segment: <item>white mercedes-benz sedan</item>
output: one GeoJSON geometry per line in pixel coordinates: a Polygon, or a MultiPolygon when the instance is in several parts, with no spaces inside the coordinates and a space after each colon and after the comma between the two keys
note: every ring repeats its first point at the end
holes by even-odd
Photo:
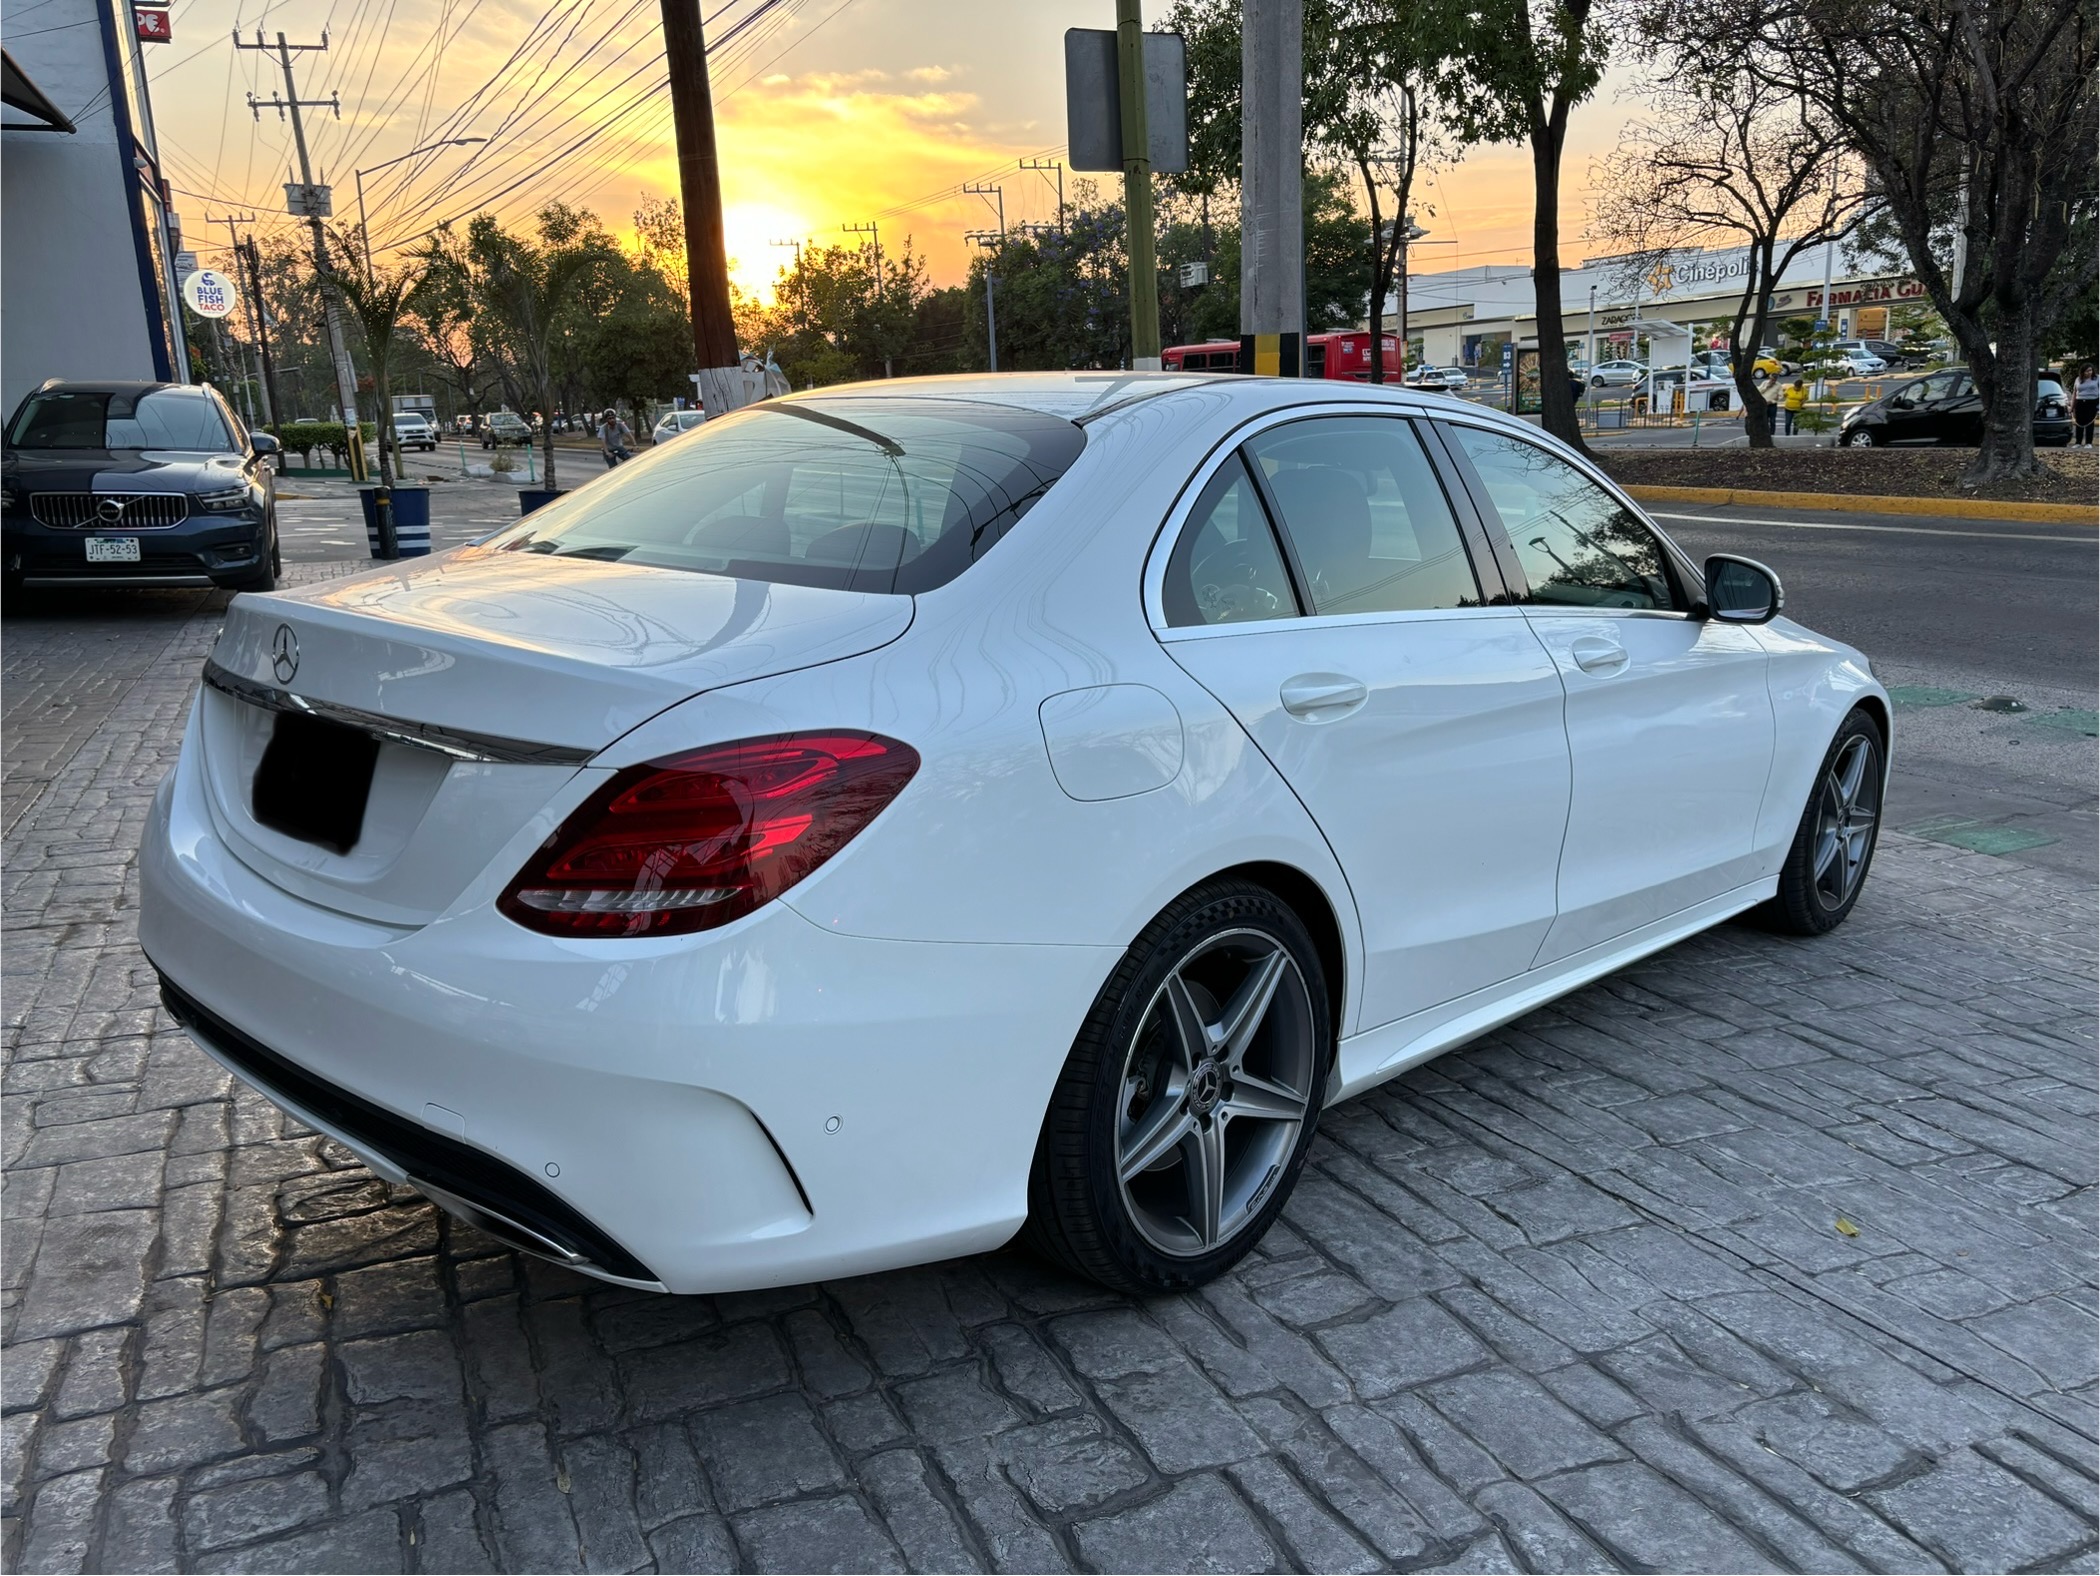
{"type": "Polygon", "coordinates": [[[171,1010],[204,1049],[303,1122],[497,1238],[620,1284],[688,1293],[804,1282],[996,1248],[1019,1233],[1067,1268],[1137,1292],[1196,1286],[1245,1254],[1286,1203],[1323,1109],[1642,956],[1752,907],[1797,934],[1827,931],[1855,904],[1873,853],[1889,753],[1889,699],[1860,654],[1785,620],[1771,571],[1732,556],[1695,566],[1601,473],[1527,424],[1405,390],[1227,376],[1026,374],[853,385],[756,405],[642,456],[469,548],[232,604],[145,839],[140,935],[171,1010]]]}

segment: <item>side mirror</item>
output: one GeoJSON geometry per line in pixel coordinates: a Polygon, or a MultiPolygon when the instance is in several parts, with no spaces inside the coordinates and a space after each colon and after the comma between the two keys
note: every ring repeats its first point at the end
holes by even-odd
{"type": "Polygon", "coordinates": [[[1890,399],[1889,408],[1893,410],[1909,410],[1916,408],[1916,402],[1911,396],[1901,395],[1890,399]]]}
{"type": "Polygon", "coordinates": [[[259,456],[267,456],[279,453],[281,449],[280,441],[273,435],[259,431],[250,433],[251,452],[259,456]]]}
{"type": "Polygon", "coordinates": [[[1776,573],[1759,562],[1731,555],[1715,555],[1707,559],[1705,566],[1707,616],[1718,621],[1747,624],[1762,624],[1777,616],[1784,606],[1784,592],[1776,573]]]}

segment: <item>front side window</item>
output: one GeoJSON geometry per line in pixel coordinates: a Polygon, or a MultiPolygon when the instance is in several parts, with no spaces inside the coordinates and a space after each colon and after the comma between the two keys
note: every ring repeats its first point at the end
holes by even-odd
{"type": "Polygon", "coordinates": [[[884,397],[762,403],[703,423],[680,441],[655,448],[577,493],[556,501],[486,544],[487,549],[602,559],[758,580],[907,595],[943,585],[967,569],[1046,493],[1077,459],[1086,438],[1072,422],[1040,413],[965,401],[884,397]]]}
{"type": "Polygon", "coordinates": [[[1565,460],[1538,445],[1516,437],[1469,426],[1450,425],[1444,429],[1472,463],[1514,547],[1528,583],[1526,602],[1563,607],[1672,610],[1678,607],[1661,541],[1627,508],[1565,460]]]}
{"type": "Polygon", "coordinates": [[[56,389],[30,396],[16,414],[6,438],[11,447],[28,450],[96,449],[107,450],[173,450],[223,452],[236,448],[216,401],[204,391],[159,390],[138,394],[56,389]]]}
{"type": "Polygon", "coordinates": [[[1454,514],[1410,424],[1391,417],[1329,417],[1290,423],[1259,435],[1245,446],[1249,458],[1260,470],[1295,551],[1316,615],[1449,609],[1479,606],[1482,598],[1454,514]]]}
{"type": "Polygon", "coordinates": [[[1168,625],[1178,627],[1258,622],[1295,617],[1300,613],[1275,536],[1256,489],[1238,454],[1213,475],[1189,516],[1168,563],[1162,596],[1168,625]]]}

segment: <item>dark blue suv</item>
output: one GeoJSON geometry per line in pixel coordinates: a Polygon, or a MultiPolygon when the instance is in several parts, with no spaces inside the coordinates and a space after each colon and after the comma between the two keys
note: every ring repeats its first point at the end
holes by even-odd
{"type": "Polygon", "coordinates": [[[211,388],[152,382],[81,382],[51,379],[27,396],[9,421],[0,453],[0,547],[7,585],[201,587],[272,590],[281,567],[271,456],[278,442],[267,434],[249,434],[221,396],[211,388]]]}

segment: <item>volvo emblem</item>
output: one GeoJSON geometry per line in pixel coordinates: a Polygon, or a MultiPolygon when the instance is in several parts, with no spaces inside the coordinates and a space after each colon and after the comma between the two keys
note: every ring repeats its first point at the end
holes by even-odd
{"type": "Polygon", "coordinates": [[[294,631],[288,624],[279,624],[272,639],[272,670],[280,683],[289,684],[295,676],[298,669],[300,657],[298,640],[294,631]]]}
{"type": "Polygon", "coordinates": [[[125,508],[125,500],[118,497],[104,497],[99,501],[96,511],[100,519],[111,524],[118,523],[122,518],[125,508]]]}

